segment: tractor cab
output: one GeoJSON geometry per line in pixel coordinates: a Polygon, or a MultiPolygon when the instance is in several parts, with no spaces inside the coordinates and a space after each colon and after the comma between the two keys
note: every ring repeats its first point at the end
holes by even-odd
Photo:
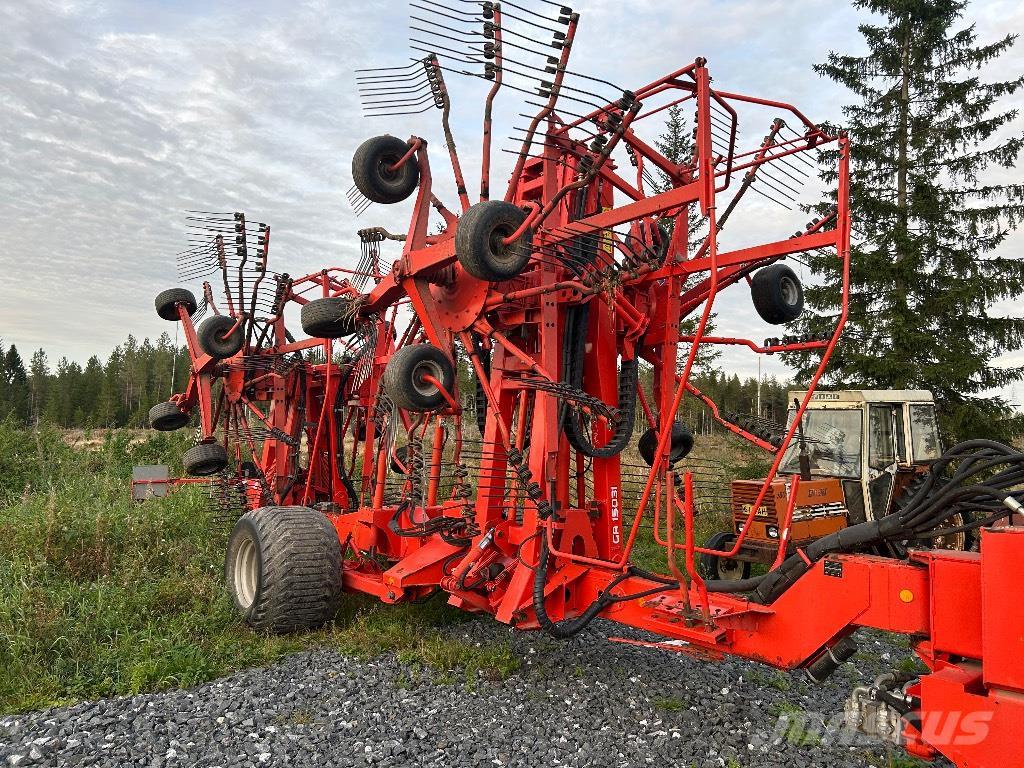
{"type": "MultiPolygon", "coordinates": [[[[793,477],[802,475],[790,522],[789,545],[796,548],[851,525],[889,515],[898,499],[914,490],[911,485],[941,453],[933,396],[924,390],[848,390],[814,392],[782,461],[779,472],[752,518],[750,514],[760,495],[764,480],[734,480],[731,485],[732,529],[714,534],[705,546],[710,550],[729,550],[750,519],[743,542],[734,558],[704,555],[701,564],[707,576],[719,579],[740,579],[749,575],[751,563],[772,563],[790,503],[793,477]]],[[[966,538],[962,533],[939,545],[957,549],[964,549],[966,538]]],[[[790,402],[801,402],[806,391],[789,392],[790,402]]],[[[790,408],[788,426],[792,424],[797,409],[790,408]]]]}
{"type": "MultiPolygon", "coordinates": [[[[885,516],[891,510],[893,502],[941,453],[933,396],[925,390],[847,390],[814,392],[800,426],[782,462],[780,473],[791,475],[800,473],[801,431],[812,477],[835,477],[841,482],[848,514],[848,525],[885,516]]],[[[803,399],[805,392],[790,392],[790,401],[803,399]]],[[[795,416],[796,407],[790,407],[789,424],[795,416]]]]}

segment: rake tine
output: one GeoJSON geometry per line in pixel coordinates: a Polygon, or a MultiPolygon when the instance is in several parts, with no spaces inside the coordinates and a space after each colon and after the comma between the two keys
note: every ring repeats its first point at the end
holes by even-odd
{"type": "Polygon", "coordinates": [[[420,5],[415,2],[410,2],[410,7],[425,11],[430,13],[447,18],[462,24],[478,24],[484,21],[483,17],[475,14],[462,14],[462,18],[436,9],[438,6],[454,13],[460,13],[439,4],[432,8],[431,5],[420,5]]]}
{"type": "Polygon", "coordinates": [[[396,94],[404,93],[411,94],[419,93],[430,89],[430,83],[425,77],[422,81],[408,86],[391,86],[362,89],[357,89],[361,97],[375,97],[379,95],[396,94]]]}
{"type": "Polygon", "coordinates": [[[427,100],[433,100],[432,94],[429,93],[416,99],[388,99],[368,101],[364,102],[364,107],[370,109],[378,108],[374,105],[395,106],[401,107],[404,106],[417,106],[423,103],[427,100]]]}
{"type": "Polygon", "coordinates": [[[763,192],[757,188],[755,184],[751,184],[749,188],[756,193],[764,197],[787,210],[792,210],[791,207],[779,201],[763,192]]]}
{"type": "Polygon", "coordinates": [[[394,71],[398,71],[411,70],[415,65],[413,64],[408,65],[389,67],[361,68],[354,70],[356,73],[369,72],[394,71]]]}

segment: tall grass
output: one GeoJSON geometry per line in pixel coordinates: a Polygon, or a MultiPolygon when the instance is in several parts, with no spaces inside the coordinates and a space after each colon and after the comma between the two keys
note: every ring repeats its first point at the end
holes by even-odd
{"type": "MultiPolygon", "coordinates": [[[[387,652],[436,670],[465,672],[469,676],[506,676],[519,665],[507,644],[478,645],[461,641],[444,626],[472,618],[438,601],[426,606],[388,606],[350,596],[333,624],[319,632],[287,638],[253,633],[235,615],[221,583],[225,530],[208,515],[203,488],[186,486],[168,497],[138,504],[129,500],[132,465],[169,462],[173,469],[186,444],[175,435],[121,431],[89,436],[88,447],[68,445],[65,434],[51,427],[30,431],[0,421],[0,713],[39,708],[85,699],[193,685],[242,667],[267,663],[291,651],[322,643],[362,657],[387,652]]],[[[656,570],[665,570],[665,552],[646,530],[637,543],[635,562],[656,570]]],[[[698,521],[698,540],[727,523],[727,516],[708,515],[698,521]]],[[[737,454],[735,474],[751,476],[762,470],[745,454],[737,454]]]]}
{"type": "Polygon", "coordinates": [[[295,645],[294,641],[254,636],[238,625],[220,588],[220,544],[207,522],[200,490],[192,489],[141,504],[130,502],[128,485],[132,464],[155,462],[180,455],[181,445],[165,434],[134,441],[128,433],[109,433],[97,448],[88,450],[70,448],[57,430],[23,431],[8,423],[0,426],[0,651],[0,711],[36,708],[73,700],[193,684],[236,666],[263,662],[295,645]]]}
{"type": "Polygon", "coordinates": [[[87,448],[68,446],[61,431],[45,427],[31,432],[0,421],[0,713],[35,709],[87,699],[193,685],[242,667],[265,664],[290,651],[324,644],[364,656],[392,652],[438,670],[505,675],[518,665],[506,644],[481,647],[454,639],[440,628],[467,618],[446,605],[391,607],[349,597],[333,624],[318,632],[284,638],[252,632],[236,616],[221,582],[225,530],[208,515],[203,488],[186,487],[165,498],[136,503],[130,500],[131,467],[136,464],[175,463],[186,446],[177,436],[155,433],[109,432],[87,448]]]}

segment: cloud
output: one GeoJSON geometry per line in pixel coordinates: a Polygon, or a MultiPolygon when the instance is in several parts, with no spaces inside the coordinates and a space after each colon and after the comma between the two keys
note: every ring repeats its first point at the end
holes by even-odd
{"type": "MultiPolygon", "coordinates": [[[[0,4],[4,44],[0,49],[0,261],[0,336],[27,349],[44,346],[52,359],[103,354],[130,333],[153,337],[171,327],[154,317],[151,301],[156,292],[177,283],[172,255],[183,247],[184,210],[242,210],[274,227],[272,264],[295,275],[327,265],[351,265],[358,253],[355,229],[375,223],[401,230],[409,207],[376,208],[357,221],[345,203],[350,155],[362,140],[375,133],[422,134],[432,143],[438,193],[453,206],[454,192],[434,114],[375,121],[361,118],[355,91],[355,69],[406,63],[408,56],[405,3],[261,0],[254,2],[24,2],[0,4]]],[[[847,92],[809,70],[831,50],[860,50],[856,12],[821,0],[696,0],[688,3],[593,1],[586,2],[572,67],[633,88],[700,55],[708,57],[717,86],[794,102],[814,119],[838,120],[847,92]]],[[[455,106],[454,125],[470,189],[476,189],[480,154],[480,110],[486,83],[449,76],[455,106]]],[[[747,223],[725,233],[726,248],[764,236],[779,237],[793,231],[786,214],[765,201],[750,201],[747,223]]],[[[1019,3],[991,0],[969,6],[984,40],[1024,23],[1019,3]]],[[[749,329],[751,306],[739,285],[719,315],[722,333],[771,336],[769,327],[749,329]]],[[[520,100],[506,96],[499,104],[499,137],[522,123],[520,100]]],[[[1023,71],[1024,46],[1018,46],[985,73],[995,78],[1023,71]]],[[[756,358],[731,350],[724,359],[743,376],[757,372],[756,358]]],[[[494,185],[508,177],[511,156],[496,150],[512,144],[496,140],[494,185]]],[[[746,138],[756,138],[774,115],[758,114],[746,138]]],[[[1021,255],[1021,237],[1014,237],[1005,251],[1021,255]]],[[[767,372],[785,373],[778,360],[768,359],[767,372]]]]}

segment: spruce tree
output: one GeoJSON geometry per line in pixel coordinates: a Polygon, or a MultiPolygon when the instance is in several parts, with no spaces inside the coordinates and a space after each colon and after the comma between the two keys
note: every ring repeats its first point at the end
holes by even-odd
{"type": "MultiPolygon", "coordinates": [[[[851,208],[854,225],[850,310],[846,336],[835,354],[828,383],[841,386],[931,390],[935,395],[947,440],[980,437],[1008,439],[1024,431],[1024,420],[990,391],[1024,378],[1023,367],[999,367],[993,360],[1002,353],[1021,348],[1024,322],[1020,312],[1005,318],[992,313],[992,303],[1024,293],[1024,262],[996,250],[1024,214],[1024,184],[993,184],[984,173],[988,169],[1013,167],[1022,147],[1022,135],[1005,136],[1017,111],[999,107],[999,100],[1019,90],[1024,78],[992,83],[985,68],[1014,44],[1015,34],[987,44],[978,43],[974,28],[961,20],[967,2],[960,0],[854,0],[854,6],[874,13],[879,21],[858,27],[870,51],[864,57],[833,53],[815,71],[851,89],[858,101],[843,109],[852,144],[851,208]]],[[[840,277],[833,253],[811,256],[811,266],[828,279],[805,290],[809,308],[799,330],[818,333],[832,329],[838,314],[840,277]]],[[[799,378],[805,380],[818,361],[810,356],[795,356],[799,378]]],[[[825,172],[825,180],[835,182],[834,173],[825,172]]]]}
{"type": "Polygon", "coordinates": [[[5,353],[3,341],[4,340],[0,339],[0,420],[4,419],[9,408],[8,397],[8,386],[5,362],[5,353]]]}
{"type": "Polygon", "coordinates": [[[6,380],[7,400],[4,416],[10,415],[14,419],[23,422],[28,421],[29,409],[29,391],[28,378],[24,363],[15,345],[11,344],[4,356],[3,363],[4,375],[6,380]]]}

